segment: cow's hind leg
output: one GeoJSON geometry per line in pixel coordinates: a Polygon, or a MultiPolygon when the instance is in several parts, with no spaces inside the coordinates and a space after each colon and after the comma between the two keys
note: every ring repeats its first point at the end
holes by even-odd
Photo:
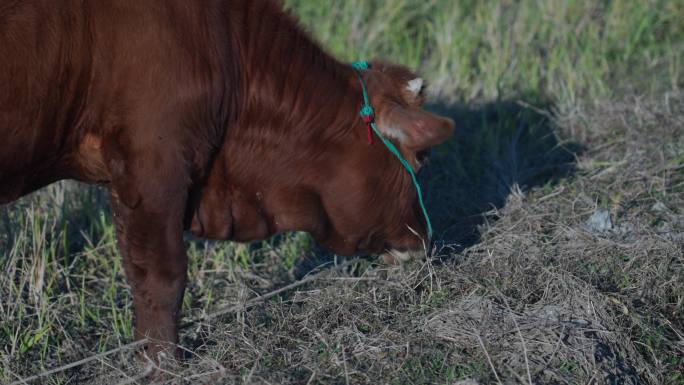
{"type": "Polygon", "coordinates": [[[169,178],[169,175],[178,176],[179,172],[168,174],[158,169],[150,171],[145,178],[132,176],[113,184],[111,194],[112,206],[125,272],[132,289],[135,319],[135,339],[147,338],[146,355],[155,360],[161,359],[160,353],[178,355],[179,351],[175,345],[178,341],[177,323],[186,282],[187,256],[182,242],[183,226],[183,218],[187,196],[187,185],[183,182],[186,178],[169,178]]]}

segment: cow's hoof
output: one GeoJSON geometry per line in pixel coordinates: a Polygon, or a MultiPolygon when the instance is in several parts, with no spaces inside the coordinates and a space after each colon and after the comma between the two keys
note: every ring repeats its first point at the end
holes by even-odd
{"type": "Polygon", "coordinates": [[[136,355],[140,363],[145,367],[141,375],[142,378],[155,379],[161,374],[177,365],[182,358],[182,351],[176,344],[161,342],[150,342],[145,344],[143,348],[138,351],[136,355]]]}

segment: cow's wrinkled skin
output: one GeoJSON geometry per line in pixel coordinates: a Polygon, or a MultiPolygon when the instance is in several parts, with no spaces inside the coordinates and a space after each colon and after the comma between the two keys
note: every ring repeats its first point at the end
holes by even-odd
{"type": "MultiPolygon", "coordinates": [[[[340,254],[393,252],[402,259],[421,249],[426,230],[409,175],[379,140],[368,145],[365,126],[358,114],[363,96],[354,70],[323,51],[274,0],[213,1],[4,0],[0,8],[0,204],[8,203],[51,182],[69,178],[105,186],[109,191],[125,271],[134,293],[136,339],[145,336],[164,342],[177,343],[177,318],[186,280],[187,259],[182,240],[184,229],[206,238],[242,241],[259,240],[287,230],[308,230],[319,243],[340,254]]],[[[419,153],[448,138],[454,127],[450,120],[422,111],[422,81],[405,68],[383,62],[372,62],[372,69],[363,73],[381,130],[392,138],[415,169],[419,168],[419,153]]],[[[158,353],[166,345],[150,344],[149,353],[158,353]]]]}

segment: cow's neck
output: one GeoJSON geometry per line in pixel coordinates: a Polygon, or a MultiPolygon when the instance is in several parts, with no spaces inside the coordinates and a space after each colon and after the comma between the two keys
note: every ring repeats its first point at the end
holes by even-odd
{"type": "Polygon", "coordinates": [[[298,137],[310,135],[319,137],[337,133],[341,114],[346,114],[351,118],[356,117],[354,98],[358,98],[351,86],[355,84],[353,71],[325,51],[297,25],[296,20],[283,12],[279,3],[269,0],[247,1],[240,39],[243,52],[242,67],[244,76],[243,93],[244,120],[252,123],[241,128],[253,130],[255,125],[261,125],[260,129],[270,129],[278,133],[298,137]],[[255,117],[263,117],[261,121],[255,117]]]}
{"type": "MultiPolygon", "coordinates": [[[[266,0],[253,0],[242,4],[244,8],[238,13],[240,29],[237,33],[241,49],[241,98],[237,121],[228,128],[223,145],[211,171],[208,182],[203,189],[198,218],[203,222],[196,233],[213,238],[230,238],[244,241],[264,238],[274,233],[286,230],[306,230],[319,238],[327,238],[329,232],[327,215],[317,191],[312,190],[312,186],[324,184],[329,172],[341,158],[332,155],[332,150],[340,151],[340,143],[349,143],[354,123],[358,121],[361,95],[353,70],[326,53],[297,26],[293,18],[284,15],[275,2],[266,0]]],[[[365,145],[363,137],[359,135],[359,145],[365,145]]]]}

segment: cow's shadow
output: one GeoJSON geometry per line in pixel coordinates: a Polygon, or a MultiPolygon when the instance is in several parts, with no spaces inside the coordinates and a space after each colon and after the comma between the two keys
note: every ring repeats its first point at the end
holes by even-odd
{"type": "MultiPolygon", "coordinates": [[[[437,254],[453,255],[478,242],[480,235],[479,226],[486,220],[495,220],[490,213],[503,206],[511,192],[517,190],[524,192],[534,187],[550,185],[574,172],[577,155],[582,148],[575,142],[564,142],[559,139],[559,130],[554,121],[552,104],[536,102],[534,106],[518,100],[507,100],[472,106],[461,104],[437,103],[427,105],[427,109],[453,119],[456,127],[453,137],[445,143],[433,149],[428,164],[421,173],[420,177],[426,197],[428,209],[435,230],[433,250],[437,250],[437,254]],[[438,251],[446,247],[448,252],[438,251]]],[[[297,269],[297,275],[301,275],[316,266],[332,260],[332,256],[321,249],[300,260],[297,269]]]]}
{"type": "Polygon", "coordinates": [[[500,101],[475,107],[441,104],[430,105],[429,109],[453,119],[457,125],[453,139],[433,150],[429,167],[421,177],[426,191],[428,208],[435,228],[435,243],[448,245],[458,251],[471,246],[479,240],[478,228],[493,210],[503,207],[510,193],[517,190],[523,193],[535,187],[551,185],[573,173],[581,146],[573,142],[562,141],[559,137],[559,129],[554,122],[553,105],[537,103],[534,107],[521,101],[500,101]]]}

